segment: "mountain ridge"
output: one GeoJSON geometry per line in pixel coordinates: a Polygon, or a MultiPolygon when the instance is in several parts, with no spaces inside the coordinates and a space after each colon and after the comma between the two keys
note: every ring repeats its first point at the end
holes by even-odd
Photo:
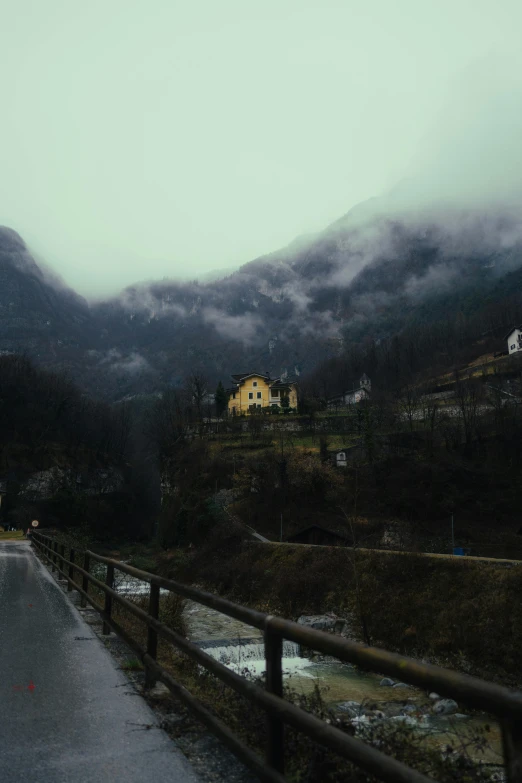
{"type": "Polygon", "coordinates": [[[272,374],[300,376],[315,369],[323,360],[340,355],[351,344],[378,342],[399,331],[416,317],[430,318],[429,301],[436,302],[437,318],[450,311],[456,290],[483,297],[495,289],[495,282],[522,266],[522,220],[516,208],[456,209],[446,213],[417,210],[393,214],[386,199],[368,199],[317,234],[304,235],[280,249],[254,259],[226,277],[209,282],[167,280],[134,284],[123,289],[118,295],[90,304],[39,268],[20,236],[10,229],[0,228],[0,351],[26,351],[40,362],[69,372],[89,391],[109,399],[156,391],[164,384],[177,386],[191,370],[204,371],[212,383],[244,366],[268,368],[272,374]]]}

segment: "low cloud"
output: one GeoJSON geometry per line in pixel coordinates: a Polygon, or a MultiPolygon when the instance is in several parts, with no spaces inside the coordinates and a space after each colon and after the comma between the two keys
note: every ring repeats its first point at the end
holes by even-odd
{"type": "Polygon", "coordinates": [[[152,369],[147,359],[137,352],[133,351],[126,355],[116,348],[113,348],[106,351],[91,350],[87,352],[90,357],[96,361],[99,366],[108,367],[111,371],[133,375],[141,373],[151,372],[152,369]]]}
{"type": "Polygon", "coordinates": [[[460,275],[458,269],[445,264],[430,267],[426,273],[421,276],[413,276],[408,279],[405,285],[404,292],[406,296],[412,299],[419,300],[441,293],[448,290],[458,284],[460,275]]]}
{"type": "Polygon", "coordinates": [[[201,313],[204,321],[207,323],[212,324],[222,337],[240,342],[246,345],[252,345],[265,339],[266,327],[261,317],[255,313],[248,312],[242,315],[230,315],[224,312],[211,307],[203,308],[201,313]]]}

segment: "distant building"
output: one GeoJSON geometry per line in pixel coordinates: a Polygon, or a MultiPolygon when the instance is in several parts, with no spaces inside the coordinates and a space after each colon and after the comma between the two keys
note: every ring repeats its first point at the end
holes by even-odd
{"type": "Polygon", "coordinates": [[[507,339],[508,353],[511,354],[522,350],[522,324],[521,326],[513,327],[503,339],[507,339]]]}
{"type": "Polygon", "coordinates": [[[349,446],[340,448],[330,452],[331,459],[336,467],[344,468],[348,465],[361,460],[364,456],[364,447],[360,444],[354,444],[349,446]]]}
{"type": "Polygon", "coordinates": [[[338,395],[332,397],[327,400],[327,405],[328,409],[333,409],[341,407],[346,407],[350,405],[359,403],[364,400],[370,398],[371,394],[371,382],[369,378],[366,374],[363,374],[359,380],[358,385],[353,388],[338,395]]]}
{"type": "Polygon", "coordinates": [[[271,378],[269,374],[253,373],[231,375],[234,385],[226,390],[229,396],[228,407],[229,415],[249,414],[254,410],[273,407],[281,408],[281,401],[286,395],[289,400],[289,407],[297,408],[297,383],[290,381],[283,381],[279,378],[271,378]]]}

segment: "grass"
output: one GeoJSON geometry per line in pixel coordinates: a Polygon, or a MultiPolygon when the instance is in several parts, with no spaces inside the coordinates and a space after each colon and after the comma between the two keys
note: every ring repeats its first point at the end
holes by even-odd
{"type": "Polygon", "coordinates": [[[13,539],[17,540],[24,539],[24,534],[22,530],[10,531],[5,531],[1,530],[0,533],[0,540],[4,540],[13,539]]]}
{"type": "MultiPolygon", "coordinates": [[[[280,434],[276,432],[263,432],[259,438],[253,439],[249,433],[244,433],[243,436],[224,434],[210,444],[211,453],[215,456],[221,454],[229,459],[239,455],[242,459],[254,456],[259,456],[261,452],[280,448],[280,434]]],[[[314,434],[306,431],[285,431],[285,450],[303,450],[314,453],[319,453],[321,434],[326,436],[329,450],[344,447],[358,440],[351,432],[329,432],[323,433],[318,429],[314,434]]]]}
{"type": "Polygon", "coordinates": [[[127,671],[142,671],[144,667],[142,663],[137,659],[130,659],[121,665],[122,670],[127,671]]]}

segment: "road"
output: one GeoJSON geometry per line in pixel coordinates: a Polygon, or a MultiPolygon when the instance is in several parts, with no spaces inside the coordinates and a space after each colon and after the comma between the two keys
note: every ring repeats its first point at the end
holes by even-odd
{"type": "MultiPolygon", "coordinates": [[[[394,550],[382,548],[345,547],[335,546],[336,549],[343,549],[351,552],[368,553],[372,553],[382,555],[413,555],[417,557],[422,557],[438,559],[448,559],[458,563],[467,562],[482,562],[494,565],[510,567],[522,565],[522,560],[518,560],[483,556],[458,555],[439,553],[429,553],[406,550],[394,550]]],[[[322,548],[332,549],[335,545],[326,545],[290,542],[267,541],[270,545],[282,547],[304,547],[317,549],[322,548]]]]}
{"type": "Polygon", "coordinates": [[[154,714],[133,688],[100,641],[33,553],[28,541],[0,541],[0,780],[4,783],[101,783],[118,780],[128,783],[143,783],[165,781],[180,783],[197,783],[198,779],[186,759],[165,732],[158,728],[154,714]]]}

